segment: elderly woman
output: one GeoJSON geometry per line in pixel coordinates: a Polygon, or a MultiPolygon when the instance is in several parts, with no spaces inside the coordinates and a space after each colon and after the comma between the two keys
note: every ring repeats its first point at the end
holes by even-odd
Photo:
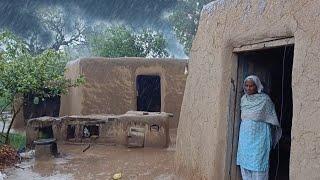
{"type": "Polygon", "coordinates": [[[268,180],[269,158],[270,149],[276,145],[281,136],[281,130],[275,110],[274,105],[268,95],[262,92],[263,88],[261,82],[257,76],[251,75],[244,80],[244,91],[245,93],[241,99],[241,121],[239,137],[237,157],[237,165],[240,165],[243,180],[268,180]]]}

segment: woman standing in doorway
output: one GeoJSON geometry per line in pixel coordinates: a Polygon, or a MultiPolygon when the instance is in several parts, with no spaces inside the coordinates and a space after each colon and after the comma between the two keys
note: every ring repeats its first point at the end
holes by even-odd
{"type": "Polygon", "coordinates": [[[262,84],[257,76],[251,75],[244,80],[243,88],[245,93],[241,99],[241,123],[240,127],[238,148],[237,157],[237,165],[240,165],[243,180],[268,180],[269,162],[269,157],[270,149],[276,145],[281,136],[281,129],[275,110],[274,105],[269,96],[262,92],[263,88],[262,84]]]}

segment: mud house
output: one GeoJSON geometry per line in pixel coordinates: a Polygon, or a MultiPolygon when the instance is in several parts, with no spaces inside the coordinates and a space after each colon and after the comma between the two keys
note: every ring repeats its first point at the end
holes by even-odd
{"type": "Polygon", "coordinates": [[[172,113],[173,117],[169,122],[169,128],[177,128],[179,118],[181,105],[185,86],[186,76],[184,72],[187,64],[186,60],[160,59],[130,58],[117,58],[113,59],[103,58],[86,58],[70,62],[67,66],[67,70],[66,77],[71,78],[79,76],[80,74],[84,76],[86,80],[85,84],[80,87],[72,88],[67,96],[61,96],[60,116],[71,115],[109,114],[114,114],[116,115],[123,114],[130,110],[157,112],[165,112],[172,113]]]}
{"type": "Polygon", "coordinates": [[[242,93],[241,83],[248,74],[256,74],[261,78],[266,88],[266,92],[270,95],[275,104],[284,132],[279,145],[271,154],[270,173],[270,179],[320,179],[320,127],[319,123],[320,111],[320,50],[320,1],[308,0],[216,0],[203,8],[197,34],[193,43],[189,66],[189,72],[181,112],[177,138],[177,150],[175,160],[177,174],[188,174],[191,179],[241,179],[239,169],[235,164],[240,118],[239,104],[242,93]]]}

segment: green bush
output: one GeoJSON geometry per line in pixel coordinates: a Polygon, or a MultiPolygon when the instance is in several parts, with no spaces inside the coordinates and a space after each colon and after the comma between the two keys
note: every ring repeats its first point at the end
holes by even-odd
{"type": "MultiPolygon", "coordinates": [[[[26,135],[18,133],[11,133],[9,136],[9,144],[17,150],[20,149],[24,148],[26,145],[26,135]]],[[[2,144],[5,140],[5,134],[1,134],[0,140],[1,138],[1,142],[2,144]]]]}

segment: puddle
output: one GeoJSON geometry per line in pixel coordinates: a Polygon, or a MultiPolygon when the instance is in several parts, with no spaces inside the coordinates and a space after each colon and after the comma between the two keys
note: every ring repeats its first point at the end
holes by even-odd
{"type": "Polygon", "coordinates": [[[176,130],[170,130],[170,147],[165,149],[153,148],[129,148],[117,146],[96,145],[92,145],[87,151],[83,152],[87,145],[58,145],[59,157],[46,160],[37,160],[33,159],[24,161],[15,168],[8,169],[4,171],[7,180],[48,180],[71,180],[73,179],[80,180],[84,179],[89,180],[101,179],[106,180],[112,179],[113,174],[121,172],[123,176],[121,180],[139,180],[144,179],[149,180],[180,180],[174,174],[174,169],[173,165],[175,148],[176,130]]]}
{"type": "Polygon", "coordinates": [[[111,179],[113,174],[121,172],[123,176],[122,180],[129,179],[146,179],[167,180],[176,179],[173,174],[174,169],[173,167],[174,151],[165,149],[145,148],[129,149],[125,147],[98,145],[94,145],[85,152],[81,151],[87,146],[83,145],[57,145],[62,157],[45,160],[36,160],[34,159],[23,162],[17,166],[21,167],[6,170],[7,179],[18,180],[33,179],[37,180],[48,179],[53,180],[76,179],[111,179]]]}

